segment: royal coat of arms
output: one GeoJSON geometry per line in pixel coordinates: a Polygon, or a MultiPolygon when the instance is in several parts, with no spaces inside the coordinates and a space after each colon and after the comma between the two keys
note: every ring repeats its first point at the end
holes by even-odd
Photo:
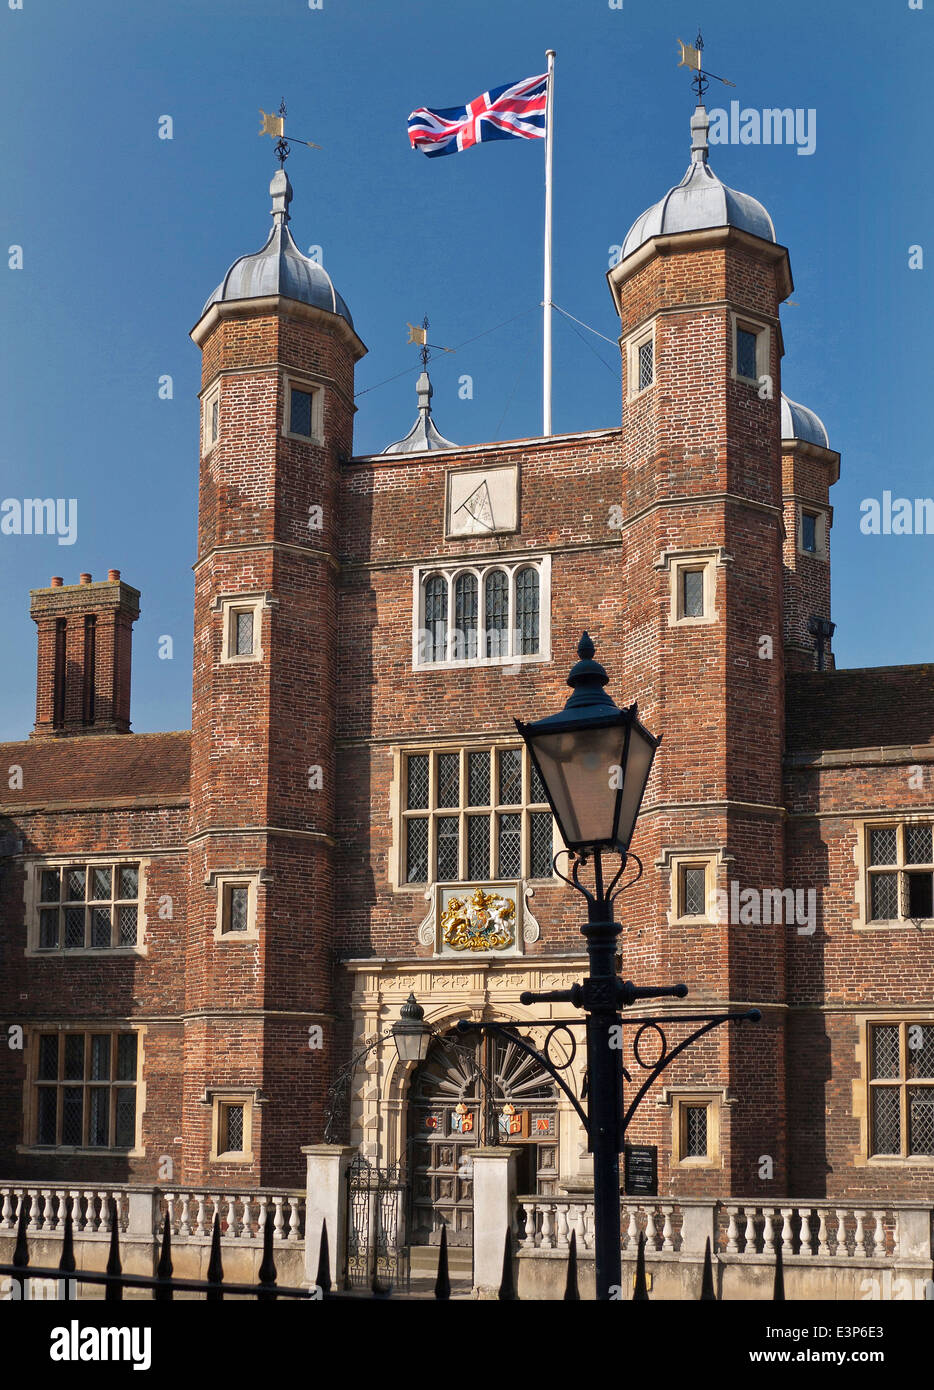
{"type": "Polygon", "coordinates": [[[515,929],[516,909],[514,900],[495,892],[488,893],[478,886],[467,898],[450,897],[440,918],[444,944],[452,950],[478,952],[500,950],[512,947],[515,943],[515,929]]]}

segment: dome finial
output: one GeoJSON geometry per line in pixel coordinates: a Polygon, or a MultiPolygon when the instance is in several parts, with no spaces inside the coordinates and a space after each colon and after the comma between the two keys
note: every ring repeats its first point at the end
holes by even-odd
{"type": "Polygon", "coordinates": [[[276,226],[284,226],[290,219],[289,208],[293,195],[292,187],[283,166],[279,168],[271,180],[269,190],[273,200],[272,215],[276,226]]]}
{"type": "Polygon", "coordinates": [[[691,158],[693,164],[706,164],[708,160],[708,141],[709,119],[704,105],[700,101],[691,117],[690,125],[692,141],[691,146],[691,158]]]}

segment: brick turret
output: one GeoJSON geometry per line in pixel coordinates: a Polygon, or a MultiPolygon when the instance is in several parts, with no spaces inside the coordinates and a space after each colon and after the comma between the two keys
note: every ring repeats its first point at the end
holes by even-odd
{"type": "Polygon", "coordinates": [[[235,263],[191,334],[203,353],[203,418],[195,608],[185,1091],[185,1180],[227,1176],[253,1182],[297,1181],[301,1145],[321,1136],[331,1056],[331,963],[333,923],[334,711],[339,461],[351,453],[354,365],[365,349],[323,269],[301,256],[286,227],[291,189],[283,173],[272,181],[274,229],[263,251],[235,263]],[[232,1110],[240,1151],[223,1134],[232,1110]]]}

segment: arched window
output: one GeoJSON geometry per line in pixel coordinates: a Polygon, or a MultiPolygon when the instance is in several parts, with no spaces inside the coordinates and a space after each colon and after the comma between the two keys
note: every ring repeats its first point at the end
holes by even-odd
{"type": "Polygon", "coordinates": [[[516,577],[516,623],[519,645],[519,654],[530,654],[537,653],[539,649],[539,578],[537,570],[531,567],[521,569],[516,577]]]}
{"type": "Polygon", "coordinates": [[[508,578],[503,570],[493,570],[485,578],[485,609],[486,655],[490,657],[506,656],[509,650],[508,643],[508,578]]]}
{"type": "Polygon", "coordinates": [[[425,616],[426,638],[424,659],[429,662],[439,662],[446,660],[448,603],[447,582],[442,575],[433,575],[427,581],[425,587],[425,616]]]}
{"type": "Polygon", "coordinates": [[[454,659],[476,659],[478,655],[478,585],[476,577],[471,573],[459,575],[455,582],[455,604],[454,659]]]}

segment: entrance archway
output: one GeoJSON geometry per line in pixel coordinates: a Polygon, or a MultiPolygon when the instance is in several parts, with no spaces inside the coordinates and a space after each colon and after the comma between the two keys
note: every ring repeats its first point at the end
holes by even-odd
{"type": "Polygon", "coordinates": [[[449,1245],[472,1245],[473,1206],[471,1150],[484,1140],[485,1127],[495,1123],[500,1141],[518,1146],[517,1187],[521,1195],[554,1195],[558,1178],[558,1101],[556,1087],[540,1064],[526,1054],[507,1037],[468,1032],[449,1035],[451,1046],[440,1040],[433,1042],[426,1060],[414,1072],[409,1092],[410,1245],[438,1244],[443,1223],[447,1228],[449,1245]]]}

